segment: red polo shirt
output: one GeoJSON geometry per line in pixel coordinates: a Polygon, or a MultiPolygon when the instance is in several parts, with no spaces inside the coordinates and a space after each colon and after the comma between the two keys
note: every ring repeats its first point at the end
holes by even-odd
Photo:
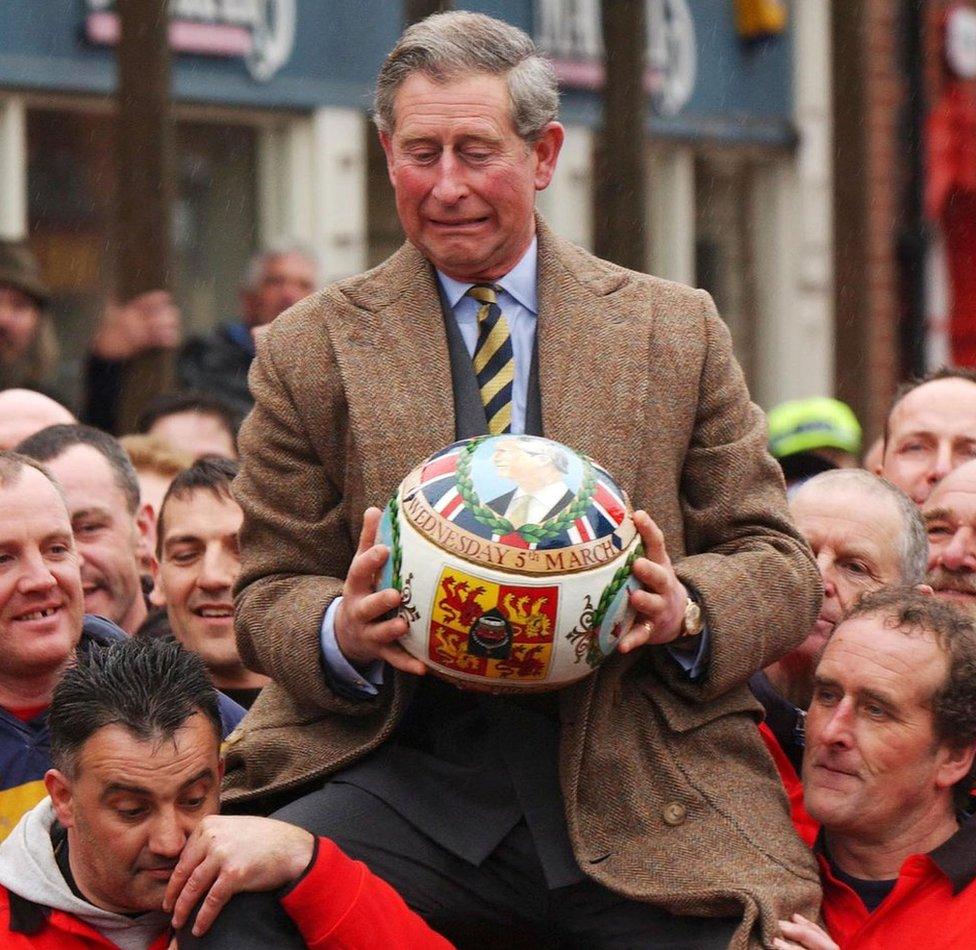
{"type": "Polygon", "coordinates": [[[822,911],[827,929],[842,950],[917,950],[924,947],[936,947],[940,950],[972,950],[976,945],[976,818],[969,818],[949,840],[931,853],[911,855],[903,862],[894,888],[871,914],[852,888],[835,877],[823,852],[818,850],[824,896],[822,911]]]}

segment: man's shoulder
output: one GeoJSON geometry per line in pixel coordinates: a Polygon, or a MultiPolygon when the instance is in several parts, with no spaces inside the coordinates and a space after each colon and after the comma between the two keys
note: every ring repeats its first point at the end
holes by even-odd
{"type": "Polygon", "coordinates": [[[618,294],[630,297],[646,297],[662,303],[701,310],[705,292],[685,284],[626,268],[597,256],[589,251],[557,235],[540,218],[538,222],[539,242],[540,280],[557,277],[572,281],[596,296],[607,297],[618,294]]]}

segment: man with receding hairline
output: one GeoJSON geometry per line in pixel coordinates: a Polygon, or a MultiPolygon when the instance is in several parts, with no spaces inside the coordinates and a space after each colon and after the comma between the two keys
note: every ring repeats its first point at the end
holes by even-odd
{"type": "Polygon", "coordinates": [[[963,369],[943,369],[911,384],[897,396],[886,421],[882,460],[876,472],[907,492],[917,504],[923,505],[935,485],[957,466],[976,458],[976,373],[963,369]]]}

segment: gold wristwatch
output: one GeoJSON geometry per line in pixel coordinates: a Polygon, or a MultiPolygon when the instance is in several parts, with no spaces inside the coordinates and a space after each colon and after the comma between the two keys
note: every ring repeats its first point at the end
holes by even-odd
{"type": "Polygon", "coordinates": [[[704,627],[704,620],[701,609],[698,603],[689,596],[684,609],[681,637],[691,637],[696,636],[701,633],[704,627]]]}

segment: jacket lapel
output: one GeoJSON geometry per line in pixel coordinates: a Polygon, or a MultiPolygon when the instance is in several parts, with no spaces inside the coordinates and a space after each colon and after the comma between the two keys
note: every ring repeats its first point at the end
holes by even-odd
{"type": "Polygon", "coordinates": [[[374,501],[389,494],[415,465],[453,441],[455,428],[451,373],[442,312],[433,271],[416,249],[407,243],[394,257],[348,289],[347,296],[358,309],[357,320],[336,321],[330,328],[348,404],[352,436],[355,440],[367,500],[374,501]]]}

